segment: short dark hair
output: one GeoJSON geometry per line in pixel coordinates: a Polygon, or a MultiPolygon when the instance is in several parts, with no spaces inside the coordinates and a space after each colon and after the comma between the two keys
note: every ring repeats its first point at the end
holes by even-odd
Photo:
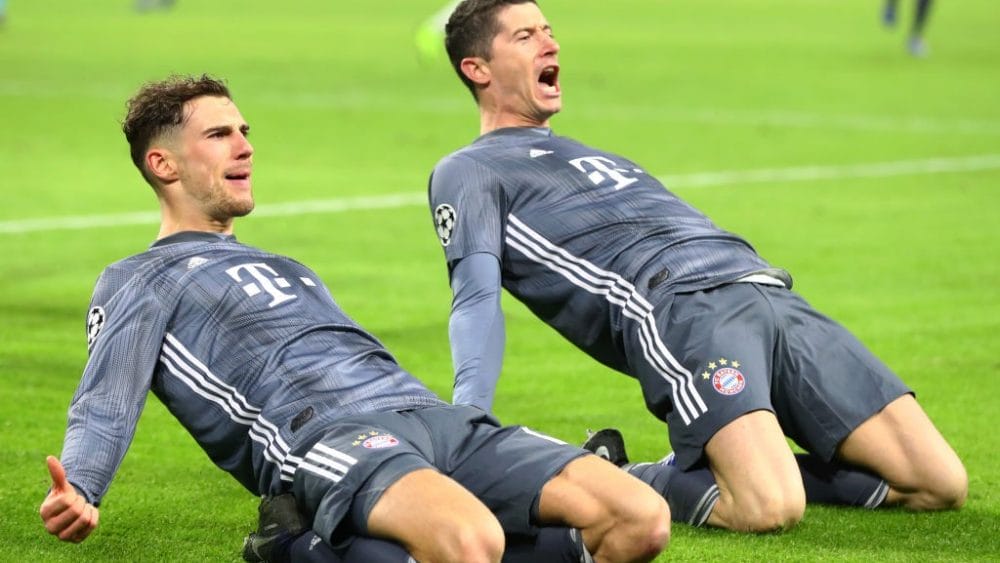
{"type": "Polygon", "coordinates": [[[528,3],[538,4],[535,0],[464,0],[455,8],[445,27],[445,47],[452,65],[459,77],[477,100],[478,98],[474,83],[461,71],[461,60],[467,57],[480,57],[489,61],[492,55],[491,50],[492,39],[501,31],[497,13],[506,6],[528,3]]]}
{"type": "Polygon", "coordinates": [[[147,83],[126,103],[127,111],[122,123],[122,129],[129,144],[132,161],[149,184],[156,186],[144,165],[145,154],[154,140],[169,129],[176,127],[184,121],[184,107],[187,102],[198,97],[209,96],[231,98],[229,90],[222,80],[204,74],[199,77],[176,75],[171,76],[161,81],[147,83]]]}

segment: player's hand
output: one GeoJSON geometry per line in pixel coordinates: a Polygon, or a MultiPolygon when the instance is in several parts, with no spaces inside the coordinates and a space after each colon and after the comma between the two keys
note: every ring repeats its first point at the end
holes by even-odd
{"type": "Polygon", "coordinates": [[[48,533],[58,536],[60,540],[78,543],[84,540],[98,525],[99,510],[85,500],[67,480],[64,468],[58,459],[49,455],[46,460],[52,480],[51,490],[41,505],[39,512],[48,533]]]}

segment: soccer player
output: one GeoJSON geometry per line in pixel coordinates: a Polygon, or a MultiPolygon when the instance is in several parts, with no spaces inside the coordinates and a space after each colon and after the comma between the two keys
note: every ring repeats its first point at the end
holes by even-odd
{"type": "Polygon", "coordinates": [[[447,405],[397,364],[381,344],[341,311],[316,273],[296,261],[241,244],[233,235],[234,219],[249,214],[254,205],[251,189],[254,151],[247,137],[249,129],[223,82],[205,76],[172,78],[145,86],[130,100],[123,126],[134,162],[159,199],[162,221],[156,242],[146,251],[107,266],[97,283],[87,317],[89,359],[71,404],[61,460],[47,458],[53,486],[39,509],[47,530],[65,541],[82,542],[98,525],[98,507],[130,443],[148,391],[152,390],[217,465],[254,494],[274,496],[293,491],[297,506],[321,539],[336,546],[355,536],[392,539],[421,561],[498,561],[505,548],[504,533],[533,536],[541,525],[563,525],[578,529],[591,555],[610,560],[650,560],[665,546],[670,531],[667,504],[647,486],[584,451],[522,427],[502,427],[480,408],[447,405]]]}
{"type": "MultiPolygon", "coordinates": [[[[914,15],[907,43],[908,50],[911,55],[917,57],[927,56],[928,49],[924,37],[924,31],[934,0],[915,0],[914,15]]],[[[882,13],[883,24],[887,27],[893,27],[897,20],[898,0],[886,0],[882,13]]]]}
{"type": "Polygon", "coordinates": [[[956,508],[963,504],[968,486],[964,466],[920,407],[910,389],[842,327],[816,311],[791,290],[792,278],[760,257],[747,241],[714,225],[706,216],[668,191],[638,163],[555,134],[549,120],[562,108],[558,44],[549,23],[534,0],[466,0],[453,11],[446,29],[446,46],[452,65],[478,104],[481,137],[437,163],[429,182],[430,209],[444,252],[454,296],[449,326],[455,375],[453,402],[491,409],[506,336],[499,295],[503,286],[547,324],[599,362],[639,380],[648,411],[667,423],[674,454],[667,463],[633,465],[630,470],[667,497],[674,520],[747,531],[765,531],[789,527],[801,519],[806,501],[874,506],[899,505],[916,510],[956,508]],[[788,435],[811,454],[795,457],[785,441],[788,435]]]}

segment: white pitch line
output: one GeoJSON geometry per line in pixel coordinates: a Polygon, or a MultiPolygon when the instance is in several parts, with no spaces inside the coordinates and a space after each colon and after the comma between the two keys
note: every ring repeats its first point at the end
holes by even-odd
{"type": "MultiPolygon", "coordinates": [[[[780,168],[709,172],[675,175],[657,176],[669,189],[707,187],[711,186],[756,184],[768,182],[800,182],[946,173],[959,173],[1000,169],[1000,154],[845,165],[822,165],[780,168]]],[[[379,196],[352,197],[318,200],[308,200],[258,206],[253,213],[253,217],[278,217],[363,210],[389,209],[428,204],[425,193],[398,193],[379,196]]],[[[158,223],[160,218],[159,212],[133,212],[128,213],[42,218],[0,221],[0,234],[18,234],[62,230],[81,230],[158,223]]]]}
{"type": "Polygon", "coordinates": [[[822,165],[782,168],[710,172],[673,176],[659,176],[658,179],[671,189],[679,187],[687,188],[726,185],[737,185],[768,182],[793,182],[838,179],[849,179],[959,172],[969,172],[1000,169],[1000,154],[974,156],[874,163],[849,165],[820,166],[822,165]]]}

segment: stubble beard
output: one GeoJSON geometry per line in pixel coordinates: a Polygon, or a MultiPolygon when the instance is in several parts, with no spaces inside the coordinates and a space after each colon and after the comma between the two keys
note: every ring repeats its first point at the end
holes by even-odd
{"type": "Polygon", "coordinates": [[[219,189],[215,190],[203,200],[209,215],[217,221],[224,222],[232,218],[243,217],[251,213],[255,206],[255,203],[252,196],[252,191],[246,198],[237,198],[228,193],[224,187],[220,187],[219,189]]]}

